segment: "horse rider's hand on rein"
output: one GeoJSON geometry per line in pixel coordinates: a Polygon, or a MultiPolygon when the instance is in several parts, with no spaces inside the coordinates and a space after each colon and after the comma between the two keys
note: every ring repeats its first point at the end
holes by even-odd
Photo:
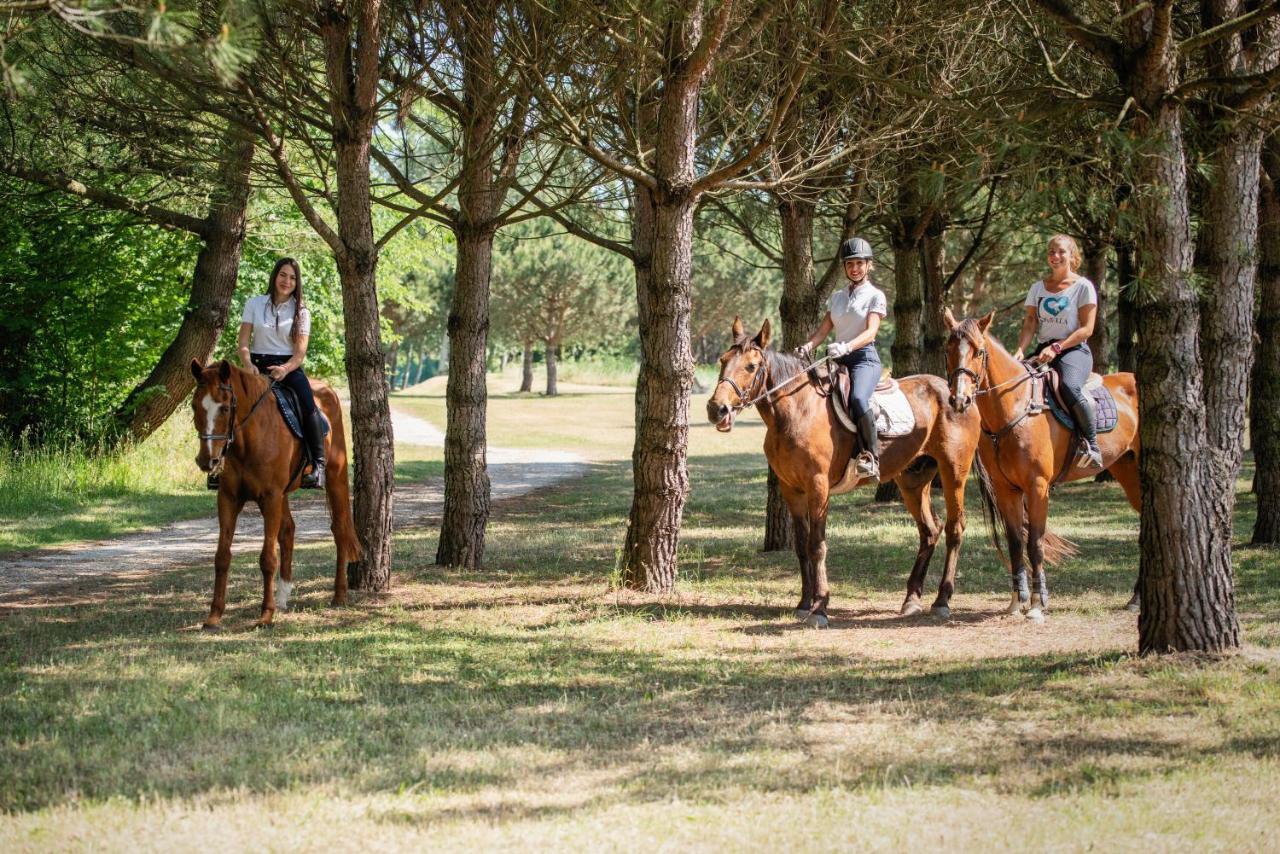
{"type": "Polygon", "coordinates": [[[801,358],[806,358],[810,357],[813,348],[811,344],[807,341],[794,349],[795,354],[801,358]]]}
{"type": "Polygon", "coordinates": [[[827,350],[827,356],[831,359],[835,359],[850,353],[850,348],[846,342],[835,341],[828,345],[827,350]]]}

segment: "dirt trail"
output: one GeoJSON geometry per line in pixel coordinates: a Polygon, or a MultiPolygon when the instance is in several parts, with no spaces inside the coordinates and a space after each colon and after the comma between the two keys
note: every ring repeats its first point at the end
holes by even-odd
{"type": "MultiPolygon", "coordinates": [[[[128,578],[156,571],[211,563],[219,534],[211,494],[210,517],[171,523],[157,530],[144,531],[109,540],[80,543],[0,560],[0,605],[12,606],[67,592],[68,588],[115,578],[128,578]]],[[[586,473],[588,464],[577,454],[549,450],[489,448],[487,457],[493,501],[519,496],[586,473]]],[[[396,486],[394,517],[397,530],[438,523],[443,501],[443,481],[434,478],[424,482],[396,486]]],[[[331,540],[328,511],[321,494],[294,492],[290,503],[297,526],[296,542],[300,545],[331,540]]],[[[393,425],[397,443],[442,447],[445,434],[429,422],[393,409],[393,425]]],[[[257,553],[261,546],[262,522],[257,507],[249,503],[240,517],[233,554],[257,553]]]]}

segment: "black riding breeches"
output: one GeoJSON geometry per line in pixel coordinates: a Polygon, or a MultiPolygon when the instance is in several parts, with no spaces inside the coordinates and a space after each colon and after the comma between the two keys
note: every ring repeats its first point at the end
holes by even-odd
{"type": "MultiPolygon", "coordinates": [[[[1091,412],[1091,403],[1085,399],[1083,388],[1088,379],[1093,367],[1093,360],[1091,351],[1085,342],[1062,352],[1050,363],[1051,367],[1057,370],[1061,378],[1060,391],[1064,403],[1073,410],[1079,407],[1085,407],[1091,412]]],[[[1046,344],[1038,348],[1036,352],[1050,345],[1046,344]]]]}
{"type": "MultiPolygon", "coordinates": [[[[285,375],[280,384],[292,390],[297,397],[301,408],[300,416],[304,423],[316,409],[315,399],[308,379],[300,367],[285,375]]],[[[267,368],[284,364],[292,357],[279,355],[253,353],[250,358],[254,366],[263,374],[270,378],[267,368]]]]}

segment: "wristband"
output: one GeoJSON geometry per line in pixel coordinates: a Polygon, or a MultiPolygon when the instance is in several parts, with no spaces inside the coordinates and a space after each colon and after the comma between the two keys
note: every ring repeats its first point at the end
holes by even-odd
{"type": "Polygon", "coordinates": [[[1062,352],[1062,345],[1056,341],[1051,343],[1051,348],[1055,354],[1060,355],[1062,352]]]}

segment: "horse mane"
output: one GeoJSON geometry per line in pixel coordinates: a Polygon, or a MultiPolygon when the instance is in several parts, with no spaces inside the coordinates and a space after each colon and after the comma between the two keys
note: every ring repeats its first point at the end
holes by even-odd
{"type": "Polygon", "coordinates": [[[769,366],[771,381],[774,385],[791,379],[808,369],[808,365],[801,359],[794,355],[780,352],[767,348],[763,353],[769,366]]]}
{"type": "Polygon", "coordinates": [[[984,348],[984,338],[991,343],[989,348],[1006,355],[1012,356],[995,335],[985,335],[979,326],[979,318],[966,318],[959,323],[952,333],[954,337],[963,338],[978,351],[984,348]]]}

